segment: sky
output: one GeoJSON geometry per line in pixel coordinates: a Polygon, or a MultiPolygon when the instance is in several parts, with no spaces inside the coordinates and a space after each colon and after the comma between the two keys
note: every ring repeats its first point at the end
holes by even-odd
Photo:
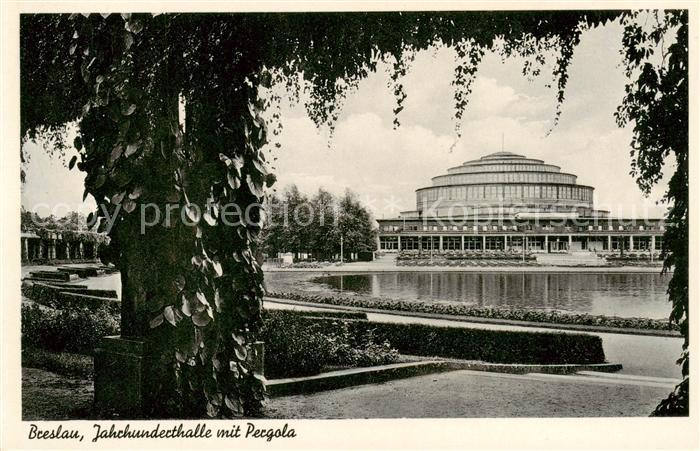
{"type": "MultiPolygon", "coordinates": [[[[389,73],[381,66],[349,94],[331,140],[327,128],[318,129],[308,117],[303,105],[284,101],[281,106],[283,130],[279,138],[281,148],[275,151],[275,172],[278,176],[277,191],[295,183],[304,192],[312,194],[320,187],[340,196],[348,187],[370,208],[376,219],[396,217],[400,211],[415,209],[415,189],[430,185],[430,179],[461,163],[502,150],[513,152],[560,166],[562,171],[578,175],[578,183],[595,187],[593,204],[615,216],[634,217],[663,217],[667,207],[659,203],[674,163],[669,159],[663,180],[648,198],[642,195],[630,173],[631,126],[621,129],[615,123],[614,113],[623,96],[626,80],[621,65],[621,26],[615,23],[584,32],[574,54],[559,123],[555,127],[556,89],[546,87],[552,76],[545,67],[540,77],[530,81],[521,74],[523,61],[515,58],[504,61],[498,55],[487,53],[480,65],[462,122],[462,138],[456,141],[453,102],[454,88],[451,84],[455,65],[455,53],[450,48],[437,48],[418,53],[404,82],[407,98],[400,116],[401,126],[394,131],[393,123],[395,100],[389,86],[389,73]]],[[[64,159],[48,156],[39,144],[28,143],[24,149],[31,159],[26,166],[27,180],[22,187],[22,206],[43,216],[51,213],[60,216],[71,210],[91,212],[96,204],[90,196],[82,202],[84,173],[66,168],[71,152],[64,159]]]]}

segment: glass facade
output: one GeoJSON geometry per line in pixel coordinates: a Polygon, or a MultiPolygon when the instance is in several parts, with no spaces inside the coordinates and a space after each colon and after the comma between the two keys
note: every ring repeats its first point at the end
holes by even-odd
{"type": "Polygon", "coordinates": [[[577,177],[573,174],[561,173],[558,166],[546,164],[539,160],[529,159],[523,156],[507,152],[498,152],[483,157],[479,160],[465,162],[461,167],[448,169],[448,174],[434,177],[432,186],[417,190],[416,204],[419,211],[442,211],[450,207],[477,207],[482,208],[491,204],[495,207],[502,204],[535,204],[543,210],[550,210],[554,207],[576,207],[593,208],[593,188],[576,184],[577,177]]]}

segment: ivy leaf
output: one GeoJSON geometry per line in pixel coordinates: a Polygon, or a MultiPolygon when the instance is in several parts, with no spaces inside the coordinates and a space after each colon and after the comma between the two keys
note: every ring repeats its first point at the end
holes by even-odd
{"type": "Polygon", "coordinates": [[[245,338],[242,334],[238,334],[235,332],[234,331],[231,335],[234,340],[238,346],[242,346],[245,342],[245,338]]]}
{"type": "Polygon", "coordinates": [[[250,174],[246,175],[246,179],[248,187],[252,194],[258,197],[262,197],[264,193],[263,192],[263,184],[254,177],[253,178],[250,174]]]}
{"type": "Polygon", "coordinates": [[[200,219],[200,212],[198,208],[193,204],[188,204],[185,208],[186,213],[189,219],[194,223],[199,223],[200,219]]]}
{"type": "Polygon", "coordinates": [[[122,192],[114,194],[111,199],[111,203],[115,205],[117,205],[121,203],[126,193],[127,192],[123,191],[122,192]]]}
{"type": "Polygon", "coordinates": [[[123,204],[123,206],[124,210],[128,213],[130,213],[134,211],[137,205],[132,199],[127,199],[123,204]]]}
{"type": "Polygon", "coordinates": [[[173,309],[174,308],[170,305],[163,310],[163,314],[162,314],[167,321],[174,326],[176,325],[175,316],[173,309]]]}
{"type": "Polygon", "coordinates": [[[136,20],[131,20],[127,23],[129,31],[134,32],[132,33],[137,34],[140,33],[143,29],[143,23],[141,20],[135,19],[136,20]]]}
{"type": "Polygon", "coordinates": [[[122,146],[118,145],[113,148],[113,149],[110,155],[110,163],[112,164],[122,155],[123,151],[123,150],[122,146]]]}
{"type": "Polygon", "coordinates": [[[263,176],[267,175],[267,171],[264,164],[260,161],[256,159],[254,161],[253,159],[253,164],[259,173],[263,176]]]}
{"type": "Polygon", "coordinates": [[[241,415],[243,412],[243,407],[241,402],[239,398],[235,397],[232,397],[227,395],[225,398],[225,403],[226,405],[233,413],[237,415],[241,415]]]}
{"type": "Polygon", "coordinates": [[[164,316],[162,312],[161,314],[159,314],[150,321],[149,324],[150,328],[155,328],[159,326],[163,323],[164,319],[164,316]]]}
{"type": "Polygon", "coordinates": [[[238,172],[240,173],[241,168],[244,166],[244,162],[242,158],[239,156],[235,156],[231,161],[231,162],[238,172]]]}
{"type": "Polygon", "coordinates": [[[103,174],[98,174],[94,181],[93,186],[94,189],[98,189],[103,186],[106,180],[106,176],[103,174]]]}
{"type": "Polygon", "coordinates": [[[236,174],[232,171],[228,171],[230,172],[227,172],[227,180],[229,185],[232,189],[237,190],[240,186],[240,181],[236,174]]]}
{"type": "Polygon", "coordinates": [[[182,298],[182,307],[181,309],[184,315],[189,317],[192,315],[192,311],[189,299],[188,300],[187,294],[183,293],[182,298]]]}
{"type": "Polygon", "coordinates": [[[223,271],[221,263],[215,260],[213,260],[212,263],[212,267],[217,277],[221,277],[223,273],[223,271]]]}
{"type": "Polygon", "coordinates": [[[265,182],[268,188],[272,187],[276,182],[277,179],[275,175],[270,173],[271,174],[267,174],[265,178],[265,182]]]}
{"type": "Polygon", "coordinates": [[[135,199],[134,200],[139,198],[142,192],[142,187],[140,186],[136,187],[135,187],[129,195],[128,197],[131,199],[135,199]]]}
{"type": "Polygon", "coordinates": [[[205,311],[193,313],[192,317],[192,321],[196,326],[200,327],[204,327],[208,325],[211,321],[212,318],[207,314],[206,309],[205,311]]]}
{"type": "Polygon", "coordinates": [[[237,344],[234,347],[235,354],[238,360],[241,361],[245,361],[246,357],[247,357],[247,352],[246,348],[241,345],[237,344]]]}
{"type": "Polygon", "coordinates": [[[128,51],[133,44],[134,43],[134,39],[131,33],[127,32],[126,32],[124,36],[124,49],[128,51]]]}
{"type": "Polygon", "coordinates": [[[83,147],[81,137],[79,136],[77,136],[74,140],[73,144],[75,148],[79,151],[81,151],[83,147]]]}
{"type": "Polygon", "coordinates": [[[135,104],[131,104],[126,108],[122,110],[122,114],[125,116],[129,116],[134,113],[135,109],[136,111],[136,106],[135,104]]]}
{"type": "Polygon", "coordinates": [[[218,289],[216,289],[214,294],[215,304],[217,311],[217,312],[221,312],[221,311],[223,304],[223,298],[222,298],[218,289]]]}
{"type": "Polygon", "coordinates": [[[138,148],[137,144],[133,143],[128,145],[125,152],[124,151],[124,156],[127,158],[134,154],[138,149],[138,148]]]}
{"type": "Polygon", "coordinates": [[[207,411],[207,415],[210,417],[215,417],[217,416],[219,412],[219,408],[215,406],[210,402],[208,402],[206,406],[207,411]]]}
{"type": "Polygon", "coordinates": [[[205,296],[202,292],[198,290],[196,293],[197,300],[202,304],[202,308],[196,310],[201,311],[206,310],[206,306],[209,306],[209,302],[207,300],[205,296]]]}
{"type": "Polygon", "coordinates": [[[77,161],[77,156],[74,155],[71,159],[68,166],[69,170],[73,170],[72,169],[77,161]]]}
{"type": "Polygon", "coordinates": [[[203,216],[207,224],[212,227],[216,225],[216,220],[208,211],[206,212],[205,212],[203,216]]]}
{"type": "Polygon", "coordinates": [[[186,284],[186,280],[184,276],[180,275],[179,275],[174,279],[173,283],[176,288],[178,292],[180,292],[184,290],[186,284]]]}

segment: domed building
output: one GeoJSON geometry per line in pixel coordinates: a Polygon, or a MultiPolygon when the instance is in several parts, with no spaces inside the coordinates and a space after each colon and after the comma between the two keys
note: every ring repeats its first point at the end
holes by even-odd
{"type": "Polygon", "coordinates": [[[416,210],[401,213],[398,219],[380,219],[379,251],[420,250],[526,250],[536,252],[557,252],[586,251],[607,252],[660,250],[663,220],[611,218],[608,211],[594,209],[594,187],[578,184],[576,174],[561,171],[561,167],[514,153],[501,151],[468,161],[459,166],[447,169],[447,173],[433,177],[431,185],[416,190],[416,210]]]}
{"type": "Polygon", "coordinates": [[[523,217],[536,216],[559,217],[563,215],[592,216],[605,216],[607,212],[593,210],[593,187],[577,184],[577,175],[562,172],[560,167],[508,152],[498,152],[464,163],[460,166],[448,169],[447,174],[432,177],[432,186],[417,189],[416,214],[421,215],[430,215],[440,217],[462,216],[467,217],[490,216],[514,216],[523,217]]]}

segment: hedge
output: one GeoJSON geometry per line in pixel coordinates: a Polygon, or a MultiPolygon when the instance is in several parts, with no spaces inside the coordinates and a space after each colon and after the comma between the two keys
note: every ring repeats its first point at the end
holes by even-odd
{"type": "Polygon", "coordinates": [[[91,310],[84,308],[58,309],[49,308],[38,305],[23,305],[21,311],[21,327],[23,348],[34,347],[55,352],[61,352],[68,351],[90,355],[103,336],[119,334],[119,317],[106,309],[102,308],[91,310]]]}
{"type": "Polygon", "coordinates": [[[98,290],[83,288],[79,286],[68,288],[63,284],[60,286],[54,286],[48,283],[34,283],[22,285],[22,294],[28,298],[38,303],[52,308],[61,309],[77,309],[86,308],[93,311],[101,309],[105,309],[114,314],[119,314],[121,307],[115,290],[98,290]]]}
{"type": "MultiPolygon", "coordinates": [[[[390,323],[363,321],[348,321],[351,333],[358,336],[370,332],[376,342],[387,341],[402,354],[421,356],[477,360],[492,363],[527,364],[593,364],[606,362],[600,336],[578,333],[525,331],[511,331],[439,326],[410,323],[390,323]]],[[[335,327],[336,320],[325,318],[300,317],[298,321],[305,321],[322,329],[330,329],[335,327]]]]}
{"type": "Polygon", "coordinates": [[[678,330],[678,326],[666,320],[643,318],[626,318],[564,312],[548,310],[535,310],[495,307],[480,307],[467,304],[430,302],[414,300],[400,300],[372,297],[350,297],[334,295],[304,293],[296,292],[268,292],[268,296],[275,298],[288,299],[305,302],[398,311],[441,314],[448,315],[498,319],[559,324],[571,324],[630,329],[667,330],[678,330]]]}
{"type": "Polygon", "coordinates": [[[420,324],[380,323],[365,323],[357,322],[352,325],[357,328],[372,328],[377,339],[389,341],[400,353],[424,356],[432,356],[470,360],[478,360],[493,363],[534,364],[589,364],[605,362],[601,337],[593,335],[552,332],[531,332],[477,329],[454,327],[443,327],[420,324]]]}
{"type": "MultiPolygon", "coordinates": [[[[265,311],[263,318],[263,326],[260,333],[259,339],[265,342],[265,376],[269,378],[282,378],[315,375],[319,373],[325,368],[334,366],[351,367],[369,366],[393,363],[398,360],[398,353],[387,340],[377,340],[372,330],[368,328],[352,328],[354,322],[364,322],[360,319],[322,317],[313,312],[281,310],[265,311]]],[[[322,312],[333,316],[336,312],[322,312]]]]}
{"type": "MultiPolygon", "coordinates": [[[[368,366],[396,362],[399,353],[387,343],[375,340],[372,331],[351,329],[348,322],[366,320],[366,314],[360,312],[298,311],[275,310],[264,312],[262,329],[258,338],[265,342],[265,375],[270,378],[315,375],[330,366],[368,366]]],[[[63,353],[72,352],[90,356],[102,337],[119,334],[119,314],[98,303],[91,309],[80,307],[78,303],[64,303],[61,308],[54,308],[35,303],[22,305],[22,342],[26,363],[52,370],[65,368],[63,353]],[[41,353],[49,350],[51,354],[41,353]]],[[[61,296],[75,296],[69,293],[61,296]]],[[[38,290],[46,295],[46,290],[38,290]]]]}

